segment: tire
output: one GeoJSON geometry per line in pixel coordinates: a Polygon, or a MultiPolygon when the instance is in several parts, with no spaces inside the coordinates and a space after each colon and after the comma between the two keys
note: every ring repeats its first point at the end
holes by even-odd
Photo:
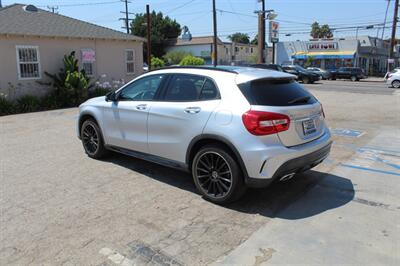
{"type": "Polygon", "coordinates": [[[356,76],[351,76],[350,80],[351,78],[351,82],[352,80],[354,82],[358,80],[356,76]]]}
{"type": "Polygon", "coordinates": [[[192,174],[196,187],[203,197],[204,198],[214,203],[221,204],[226,204],[239,199],[246,191],[243,174],[238,164],[229,152],[228,152],[222,147],[218,145],[207,145],[199,150],[193,159],[192,168],[192,174]]]}
{"type": "Polygon", "coordinates": [[[81,129],[80,136],[81,136],[82,144],[86,154],[90,157],[95,159],[99,159],[103,158],[107,155],[107,151],[104,146],[104,142],[102,134],[100,129],[97,123],[92,119],[88,119],[83,122],[81,129]]]}
{"type": "Polygon", "coordinates": [[[400,88],[400,80],[394,80],[391,84],[393,88],[400,88]]]}
{"type": "Polygon", "coordinates": [[[302,80],[303,84],[309,84],[310,83],[310,79],[307,77],[303,77],[302,80]]]}

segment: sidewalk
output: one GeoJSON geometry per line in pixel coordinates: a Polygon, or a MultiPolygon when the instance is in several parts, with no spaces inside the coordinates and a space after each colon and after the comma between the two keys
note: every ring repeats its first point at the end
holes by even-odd
{"type": "Polygon", "coordinates": [[[385,82],[384,78],[382,77],[376,77],[370,76],[372,77],[367,77],[366,79],[362,79],[359,81],[366,82],[383,82],[381,83],[385,82]]]}

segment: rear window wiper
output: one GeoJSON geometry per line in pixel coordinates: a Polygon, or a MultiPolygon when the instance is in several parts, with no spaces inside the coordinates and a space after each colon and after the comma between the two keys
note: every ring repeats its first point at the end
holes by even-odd
{"type": "Polygon", "coordinates": [[[302,97],[296,98],[288,102],[288,104],[303,103],[307,103],[310,99],[311,97],[309,96],[306,96],[302,97]]]}

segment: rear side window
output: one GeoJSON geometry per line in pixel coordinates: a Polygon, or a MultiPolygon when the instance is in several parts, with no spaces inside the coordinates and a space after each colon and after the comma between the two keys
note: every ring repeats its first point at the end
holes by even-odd
{"type": "Polygon", "coordinates": [[[296,82],[292,80],[263,80],[256,80],[241,84],[237,85],[251,105],[283,106],[301,105],[308,104],[312,104],[318,101],[307,91],[300,85],[296,82]]]}
{"type": "Polygon", "coordinates": [[[206,77],[197,75],[192,75],[180,74],[178,75],[174,75],[171,80],[165,93],[164,100],[167,101],[191,101],[208,100],[219,99],[219,94],[217,89],[213,81],[206,77]]]}

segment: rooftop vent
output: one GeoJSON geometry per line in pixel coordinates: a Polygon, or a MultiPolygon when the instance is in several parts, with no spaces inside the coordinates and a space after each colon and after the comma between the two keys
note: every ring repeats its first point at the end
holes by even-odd
{"type": "Polygon", "coordinates": [[[29,12],[38,12],[38,8],[36,6],[32,5],[27,5],[23,7],[24,11],[29,12]]]}

